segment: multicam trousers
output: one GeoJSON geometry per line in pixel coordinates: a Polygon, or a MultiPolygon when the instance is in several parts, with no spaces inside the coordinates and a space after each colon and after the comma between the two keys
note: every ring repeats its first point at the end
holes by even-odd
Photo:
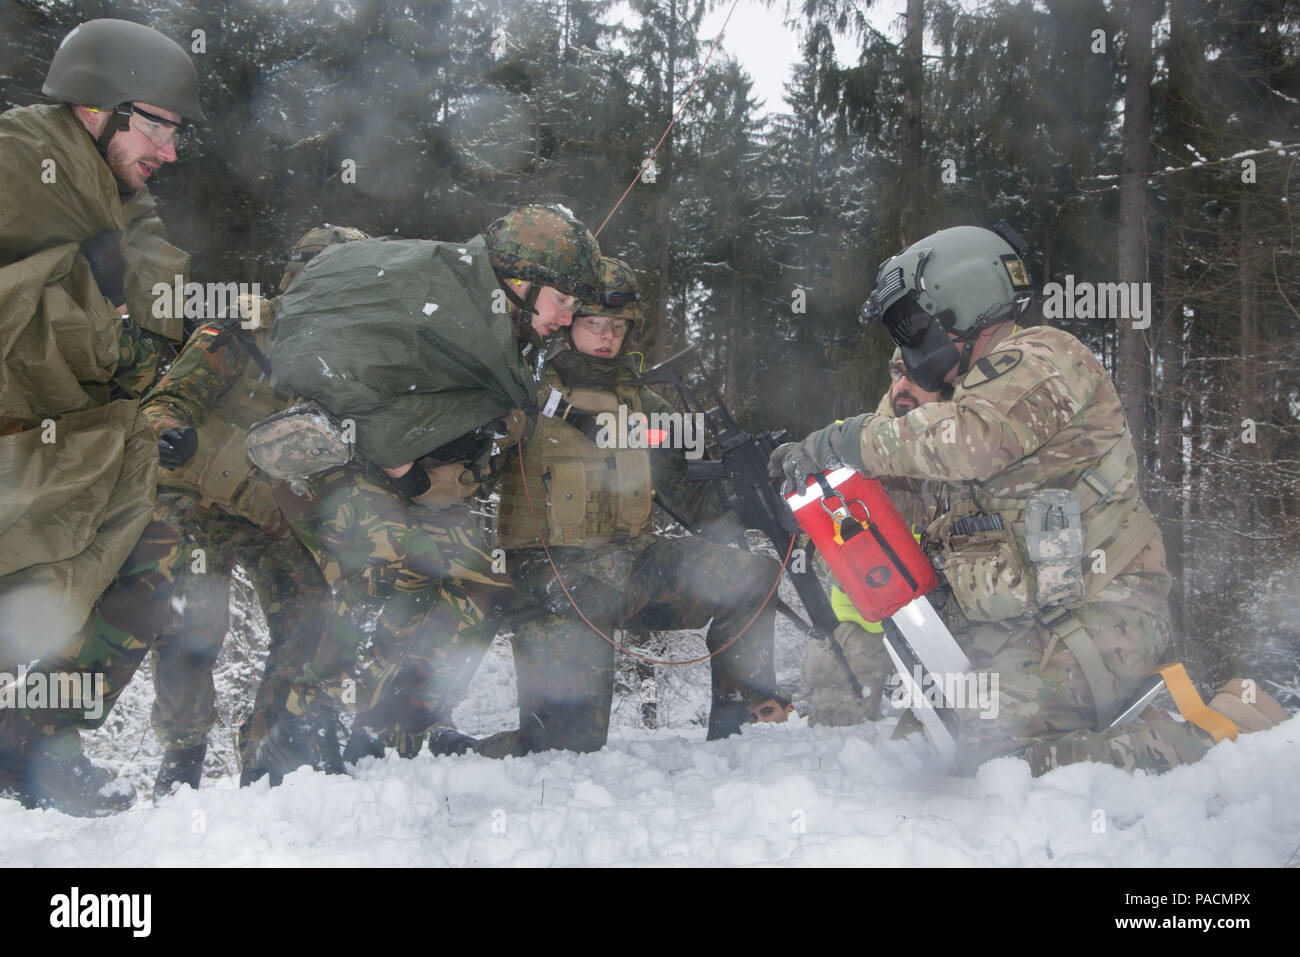
{"type": "MultiPolygon", "coordinates": [[[[780,565],[768,558],[698,538],[624,540],[598,549],[556,548],[550,549],[565,585],[590,623],[612,638],[615,626],[630,631],[708,628],[706,646],[712,652],[741,637],[711,660],[712,697],[708,737],[714,739],[738,732],[751,705],[775,696],[773,650],[775,604],[760,605],[780,573],[780,565]]],[[[510,555],[517,593],[510,618],[514,623],[513,647],[519,688],[520,728],[482,739],[473,750],[493,758],[551,749],[597,751],[606,743],[615,679],[614,648],[581,619],[557,583],[554,570],[542,550],[524,550],[510,555]]]]}
{"type": "Polygon", "coordinates": [[[326,587],[311,556],[286,526],[278,535],[262,529],[247,520],[215,508],[204,508],[195,493],[165,488],[159,491],[157,508],[185,537],[185,562],[171,613],[151,654],[155,690],[152,723],[163,748],[186,749],[202,742],[217,719],[213,669],[229,628],[231,569],[236,563],[243,568],[254,585],[269,628],[268,656],[250,722],[241,736],[241,752],[251,756],[249,749],[273,722],[288,695],[289,681],[314,653],[330,609],[326,587]]]}
{"type": "MultiPolygon", "coordinates": [[[[1001,755],[1017,755],[1027,760],[1036,776],[1058,766],[1081,761],[1107,763],[1126,769],[1161,770],[1200,759],[1213,743],[1209,735],[1189,723],[1181,723],[1153,708],[1140,721],[1112,730],[1098,731],[1093,695],[1077,660],[1062,642],[1054,641],[1046,628],[1036,624],[1014,628],[998,622],[955,633],[978,672],[998,675],[995,707],[960,708],[956,772],[970,774],[985,761],[1001,755]]],[[[1120,700],[1128,698],[1161,658],[1169,643],[1169,619],[1163,598],[1142,603],[1089,602],[1074,611],[1090,635],[1114,685],[1108,690],[1120,700]]]]}
{"type": "Polygon", "coordinates": [[[400,703],[406,730],[423,730],[463,694],[497,630],[494,610],[508,602],[511,586],[502,559],[493,560],[478,522],[463,504],[435,511],[411,503],[379,469],[359,460],[317,475],[297,491],[285,483],[277,487],[277,500],[297,535],[312,554],[331,589],[336,610],[315,653],[294,680],[288,706],[296,714],[321,705],[321,696],[349,710],[363,711],[400,703]]]}

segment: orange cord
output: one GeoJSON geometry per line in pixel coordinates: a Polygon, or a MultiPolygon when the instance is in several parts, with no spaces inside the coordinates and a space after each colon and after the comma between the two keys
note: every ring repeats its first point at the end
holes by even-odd
{"type": "MultiPolygon", "coordinates": [[[[721,40],[731,16],[739,1],[734,1],[706,58],[677,110],[647,159],[653,159],[674,125],[678,117],[684,109],[718,45],[721,40]]],[[[594,236],[598,237],[642,175],[644,167],[636,172],[636,174],[598,229],[594,232],[594,236]]]]}

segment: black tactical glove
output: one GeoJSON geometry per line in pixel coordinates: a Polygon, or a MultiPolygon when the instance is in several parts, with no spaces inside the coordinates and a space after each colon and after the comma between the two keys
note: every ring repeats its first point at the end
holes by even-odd
{"type": "Polygon", "coordinates": [[[512,409],[502,417],[488,422],[486,428],[489,434],[495,441],[499,448],[503,450],[514,446],[524,437],[525,431],[529,423],[526,413],[521,409],[512,409]]]}
{"type": "Polygon", "coordinates": [[[834,439],[838,439],[842,423],[836,423],[824,429],[811,433],[800,442],[784,443],[776,448],[769,459],[768,468],[771,477],[785,479],[781,490],[786,494],[803,490],[809,475],[844,466],[836,450],[834,439]]]}
{"type": "Polygon", "coordinates": [[[179,469],[192,458],[196,451],[198,442],[197,431],[191,427],[178,428],[173,426],[163,431],[158,440],[160,465],[165,469],[172,470],[179,469]]]}
{"type": "Polygon", "coordinates": [[[782,489],[787,494],[804,489],[808,476],[847,466],[856,468],[860,466],[860,456],[857,447],[862,426],[869,415],[863,415],[833,424],[811,433],[798,443],[784,443],[774,450],[768,461],[769,475],[773,478],[785,478],[782,489]]]}
{"type": "Polygon", "coordinates": [[[125,291],[125,262],[121,252],[119,231],[106,230],[80,243],[80,252],[87,260],[101,293],[117,308],[126,303],[125,291]]]}

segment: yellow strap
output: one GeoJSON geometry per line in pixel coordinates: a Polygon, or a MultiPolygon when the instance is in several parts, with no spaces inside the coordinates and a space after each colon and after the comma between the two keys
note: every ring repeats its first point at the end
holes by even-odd
{"type": "Polygon", "coordinates": [[[1226,738],[1236,740],[1238,729],[1230,719],[1206,706],[1187,676],[1184,666],[1179,662],[1160,666],[1155,669],[1162,677],[1179,711],[1184,718],[1211,735],[1216,744],[1226,738]]]}

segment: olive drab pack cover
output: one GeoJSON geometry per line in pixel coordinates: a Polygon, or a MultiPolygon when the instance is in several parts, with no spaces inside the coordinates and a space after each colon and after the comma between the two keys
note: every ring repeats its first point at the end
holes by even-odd
{"type": "Polygon", "coordinates": [[[283,390],[315,401],[344,424],[354,426],[357,453],[377,466],[393,468],[414,460],[515,408],[526,408],[533,402],[534,380],[520,357],[513,325],[481,237],[462,244],[420,240],[367,240],[332,246],[310,261],[282,299],[273,330],[272,362],[277,383],[283,390]]]}

